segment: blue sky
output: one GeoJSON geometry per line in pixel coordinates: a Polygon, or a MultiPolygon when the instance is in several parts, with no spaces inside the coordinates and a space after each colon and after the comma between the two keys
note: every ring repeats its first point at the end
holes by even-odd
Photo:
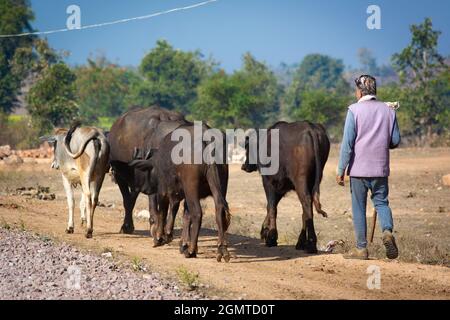
{"type": "MultiPolygon", "coordinates": [[[[184,50],[200,50],[205,56],[212,55],[226,70],[230,71],[240,67],[242,54],[247,51],[275,67],[282,62],[297,63],[308,53],[323,53],[342,59],[346,65],[358,66],[356,51],[361,47],[371,48],[379,63],[388,62],[391,55],[405,47],[410,41],[409,25],[422,22],[425,17],[431,17],[435,28],[441,30],[440,53],[450,55],[450,0],[375,0],[369,1],[361,0],[220,0],[211,4],[188,11],[177,12],[146,20],[136,21],[95,29],[81,30],[48,35],[48,39],[53,48],[68,50],[71,54],[67,61],[71,65],[84,63],[88,57],[103,52],[111,61],[129,66],[137,66],[144,55],[153,48],[157,39],[167,39],[174,47],[184,50]],[[366,28],[367,8],[371,3],[381,7],[382,30],[370,30],[366,28]]],[[[196,3],[202,0],[37,0],[30,0],[37,19],[32,25],[39,31],[65,28],[67,19],[66,8],[73,3],[81,7],[81,25],[97,23],[143,15],[196,3]]]]}

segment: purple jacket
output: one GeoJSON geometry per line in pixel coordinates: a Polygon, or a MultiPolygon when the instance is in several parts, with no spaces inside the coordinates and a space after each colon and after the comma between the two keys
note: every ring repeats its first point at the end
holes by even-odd
{"type": "Polygon", "coordinates": [[[395,111],[386,104],[376,100],[368,100],[353,104],[349,108],[354,117],[356,136],[353,150],[348,167],[348,175],[355,177],[386,177],[390,175],[389,158],[389,153],[396,116],[395,111]]]}

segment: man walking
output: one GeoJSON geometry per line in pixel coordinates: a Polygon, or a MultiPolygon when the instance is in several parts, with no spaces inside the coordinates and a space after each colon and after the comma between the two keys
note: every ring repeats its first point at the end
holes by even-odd
{"type": "Polygon", "coordinates": [[[345,169],[350,177],[350,186],[352,202],[352,210],[356,241],[356,248],[351,249],[343,258],[368,260],[367,239],[366,209],[368,189],[370,190],[373,204],[378,214],[383,235],[382,240],[386,250],[386,254],[389,259],[395,259],[398,255],[398,251],[393,234],[393,221],[388,199],[388,177],[390,172],[389,163],[389,150],[397,147],[400,142],[400,135],[395,111],[386,104],[376,99],[376,81],[374,77],[367,75],[362,75],[355,80],[356,86],[356,96],[358,102],[349,106],[346,119],[336,180],[339,185],[344,186],[344,179],[345,169]]]}

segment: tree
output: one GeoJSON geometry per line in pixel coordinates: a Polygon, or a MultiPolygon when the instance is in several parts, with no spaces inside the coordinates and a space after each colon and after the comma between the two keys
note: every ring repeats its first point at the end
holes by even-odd
{"type": "Polygon", "coordinates": [[[375,57],[373,55],[372,51],[366,48],[360,48],[358,51],[358,58],[362,68],[363,72],[374,76],[379,75],[379,71],[375,57]]]}
{"type": "MultiPolygon", "coordinates": [[[[31,48],[35,39],[33,36],[27,36],[23,37],[10,37],[0,38],[0,111],[9,112],[14,108],[20,89],[23,78],[20,74],[15,73],[12,66],[17,53],[20,48],[31,48]]],[[[29,21],[34,20],[34,15],[27,0],[0,0],[0,34],[15,34],[33,31],[29,21]]]]}
{"type": "Polygon", "coordinates": [[[410,29],[412,36],[411,43],[401,52],[394,55],[392,59],[395,69],[399,73],[400,79],[405,91],[408,93],[405,97],[408,102],[409,113],[413,120],[414,124],[414,132],[422,138],[427,145],[432,142],[434,134],[440,134],[444,129],[445,118],[449,113],[450,106],[448,102],[449,91],[449,66],[445,64],[444,57],[440,55],[437,49],[440,31],[433,30],[431,19],[427,18],[422,24],[416,25],[412,25],[410,29]]]}
{"type": "Polygon", "coordinates": [[[194,107],[194,117],[206,120],[213,126],[225,128],[226,127],[242,128],[264,126],[269,124],[269,122],[274,120],[279,108],[279,104],[280,90],[275,76],[264,63],[258,61],[250,54],[248,53],[243,56],[243,65],[241,69],[230,75],[226,74],[223,70],[217,72],[203,81],[198,89],[198,100],[194,107]]]}
{"type": "Polygon", "coordinates": [[[332,57],[316,54],[306,56],[299,66],[295,77],[290,87],[286,89],[283,102],[286,115],[289,119],[296,120],[307,120],[324,124],[333,138],[339,137],[342,130],[345,107],[350,103],[349,94],[350,87],[343,77],[344,66],[342,61],[332,57]]]}
{"type": "Polygon", "coordinates": [[[166,40],[159,40],[154,49],[143,58],[139,68],[140,72],[146,81],[137,83],[133,91],[136,96],[148,105],[153,104],[157,104],[170,109],[175,109],[184,112],[188,112],[196,98],[197,88],[207,71],[207,65],[201,60],[202,56],[198,51],[192,52],[187,52],[174,49],[166,40]]]}
{"type": "Polygon", "coordinates": [[[96,60],[88,59],[87,65],[75,68],[77,96],[81,116],[91,122],[97,121],[98,117],[113,117],[122,114],[127,108],[127,98],[130,93],[130,89],[131,85],[137,76],[130,70],[118,66],[108,62],[105,57],[98,57],[96,60]]]}
{"type": "Polygon", "coordinates": [[[348,90],[349,86],[343,77],[344,65],[342,61],[338,59],[335,59],[325,55],[315,54],[310,54],[305,57],[301,63],[294,77],[294,83],[301,86],[302,89],[310,88],[313,89],[332,89],[341,91],[348,90]]]}
{"type": "Polygon", "coordinates": [[[332,92],[330,92],[324,89],[318,89],[316,90],[309,90],[301,92],[300,98],[301,106],[296,108],[291,109],[291,119],[296,120],[308,120],[315,123],[321,123],[327,128],[332,139],[340,138],[343,127],[342,121],[346,111],[345,107],[349,105],[349,96],[345,96],[332,92]]]}
{"type": "Polygon", "coordinates": [[[30,90],[27,97],[27,101],[29,105],[29,112],[31,116],[43,133],[49,132],[53,127],[64,126],[68,124],[78,116],[78,108],[75,102],[75,82],[76,76],[64,63],[59,62],[50,66],[43,71],[39,79],[30,90]]]}

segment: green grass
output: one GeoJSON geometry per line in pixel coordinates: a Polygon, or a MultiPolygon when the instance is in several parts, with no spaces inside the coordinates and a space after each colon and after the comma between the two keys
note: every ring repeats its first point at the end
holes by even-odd
{"type": "Polygon", "coordinates": [[[144,271],[145,268],[144,267],[141,259],[140,258],[135,256],[135,258],[134,256],[131,263],[132,265],[132,269],[135,271],[144,271]]]}
{"type": "Polygon", "coordinates": [[[194,273],[190,271],[185,267],[181,266],[177,268],[176,273],[178,277],[180,283],[184,286],[189,290],[193,290],[197,288],[199,284],[198,282],[199,280],[199,275],[198,273],[194,273]]]}

